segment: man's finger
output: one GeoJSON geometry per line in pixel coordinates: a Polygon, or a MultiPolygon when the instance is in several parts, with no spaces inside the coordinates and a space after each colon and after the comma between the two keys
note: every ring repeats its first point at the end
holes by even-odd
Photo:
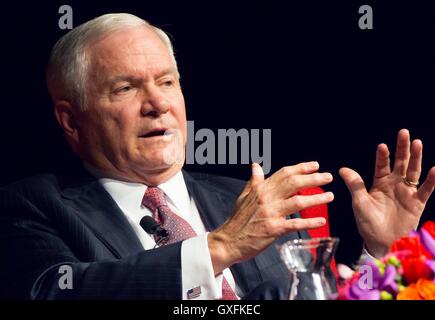
{"type": "Polygon", "coordinates": [[[310,174],[316,172],[319,168],[319,163],[316,161],[311,161],[313,162],[308,162],[300,163],[296,165],[283,167],[270,177],[268,180],[271,183],[280,183],[284,180],[290,176],[297,175],[310,174]]]}
{"type": "Polygon", "coordinates": [[[355,171],[349,168],[341,168],[339,171],[340,176],[341,176],[345,183],[351,194],[352,198],[356,198],[356,199],[365,197],[367,195],[367,191],[363,180],[359,174],[355,171]]]}
{"type": "Polygon", "coordinates": [[[268,217],[257,221],[257,223],[260,222],[261,227],[254,229],[253,233],[258,239],[267,235],[267,237],[278,237],[290,232],[292,232],[310,229],[317,228],[322,226],[326,223],[326,219],[322,217],[310,218],[301,218],[289,219],[281,217],[268,217]]]}
{"type": "Polygon", "coordinates": [[[403,129],[398,132],[396,151],[393,172],[397,175],[402,177],[406,175],[406,173],[410,157],[410,135],[408,129],[403,129]]]}
{"type": "Polygon", "coordinates": [[[280,201],[276,201],[275,203],[271,204],[271,211],[278,215],[283,216],[287,216],[305,209],[316,206],[326,204],[332,202],[334,198],[334,194],[331,192],[326,192],[321,194],[309,195],[304,196],[300,195],[294,196],[288,199],[280,201]]]}
{"type": "Polygon", "coordinates": [[[332,174],[326,172],[324,173],[315,173],[303,175],[293,175],[289,176],[285,179],[273,185],[274,195],[273,193],[274,198],[283,199],[289,198],[300,190],[305,188],[309,188],[322,186],[332,182],[333,178],[332,174]]]}
{"type": "Polygon", "coordinates": [[[283,221],[283,225],[287,232],[292,232],[311,229],[318,228],[326,224],[326,219],[322,217],[317,217],[319,218],[309,218],[305,219],[301,218],[289,219],[283,221]]]}
{"type": "Polygon", "coordinates": [[[428,174],[426,179],[423,184],[422,184],[418,190],[417,194],[419,198],[422,203],[426,204],[426,203],[433,192],[434,191],[435,183],[435,167],[432,167],[428,174]]]}
{"type": "Polygon", "coordinates": [[[421,140],[416,140],[412,141],[411,148],[411,154],[410,159],[407,170],[406,177],[409,180],[413,182],[417,182],[420,178],[421,172],[422,156],[423,146],[421,140]]]}
{"type": "Polygon", "coordinates": [[[375,167],[374,180],[382,178],[390,174],[391,173],[390,162],[390,155],[389,150],[386,144],[381,144],[377,147],[375,167]]]}

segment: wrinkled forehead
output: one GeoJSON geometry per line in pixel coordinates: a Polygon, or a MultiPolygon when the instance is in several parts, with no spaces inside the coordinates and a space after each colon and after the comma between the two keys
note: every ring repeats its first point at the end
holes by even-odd
{"type": "Polygon", "coordinates": [[[136,72],[147,71],[157,71],[160,69],[167,69],[174,66],[174,63],[167,47],[155,32],[150,27],[144,26],[139,27],[134,27],[117,31],[97,40],[87,48],[87,54],[89,58],[90,66],[90,72],[100,77],[111,75],[121,72],[138,71],[136,72]]]}

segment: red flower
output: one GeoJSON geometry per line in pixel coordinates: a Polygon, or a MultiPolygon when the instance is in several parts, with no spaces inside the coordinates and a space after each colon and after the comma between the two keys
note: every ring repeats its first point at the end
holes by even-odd
{"type": "Polygon", "coordinates": [[[419,279],[431,279],[432,271],[426,263],[427,259],[423,254],[419,256],[409,256],[405,258],[401,261],[403,268],[403,274],[404,278],[408,284],[415,283],[419,279]]]}
{"type": "Polygon", "coordinates": [[[424,248],[420,241],[419,237],[417,236],[415,237],[404,237],[394,242],[391,248],[391,252],[396,252],[407,253],[398,256],[403,268],[403,275],[405,279],[408,284],[415,283],[419,278],[428,279],[432,276],[432,271],[426,263],[427,259],[432,257],[424,248]]]}
{"type": "Polygon", "coordinates": [[[416,257],[423,255],[427,258],[431,258],[431,254],[427,252],[421,242],[419,237],[417,236],[411,236],[407,237],[403,237],[395,241],[392,245],[390,251],[393,252],[401,252],[405,253],[406,251],[406,256],[410,255],[416,257]]]}
{"type": "Polygon", "coordinates": [[[423,224],[422,229],[426,230],[435,240],[435,222],[433,221],[428,221],[423,224]]]}

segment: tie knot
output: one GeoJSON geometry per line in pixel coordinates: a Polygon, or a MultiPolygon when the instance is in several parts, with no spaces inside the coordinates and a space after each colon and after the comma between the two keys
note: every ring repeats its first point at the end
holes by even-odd
{"type": "Polygon", "coordinates": [[[163,206],[167,206],[167,202],[163,191],[157,187],[148,187],[143,198],[142,203],[142,204],[154,213],[158,209],[162,207],[163,206]]]}

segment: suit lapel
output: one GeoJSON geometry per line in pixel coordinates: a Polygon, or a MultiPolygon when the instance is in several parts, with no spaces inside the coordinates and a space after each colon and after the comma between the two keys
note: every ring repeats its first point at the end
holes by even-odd
{"type": "Polygon", "coordinates": [[[65,186],[62,191],[63,198],[67,201],[69,206],[72,207],[79,218],[91,229],[98,239],[106,245],[116,258],[120,258],[142,251],[143,247],[125,216],[111,197],[96,179],[83,170],[74,177],[76,178],[67,181],[65,186]]]}
{"type": "Polygon", "coordinates": [[[183,170],[183,174],[189,194],[194,200],[207,231],[212,231],[222,224],[226,219],[228,215],[227,209],[220,193],[216,190],[210,187],[210,185],[196,180],[189,174],[183,170]]]}

